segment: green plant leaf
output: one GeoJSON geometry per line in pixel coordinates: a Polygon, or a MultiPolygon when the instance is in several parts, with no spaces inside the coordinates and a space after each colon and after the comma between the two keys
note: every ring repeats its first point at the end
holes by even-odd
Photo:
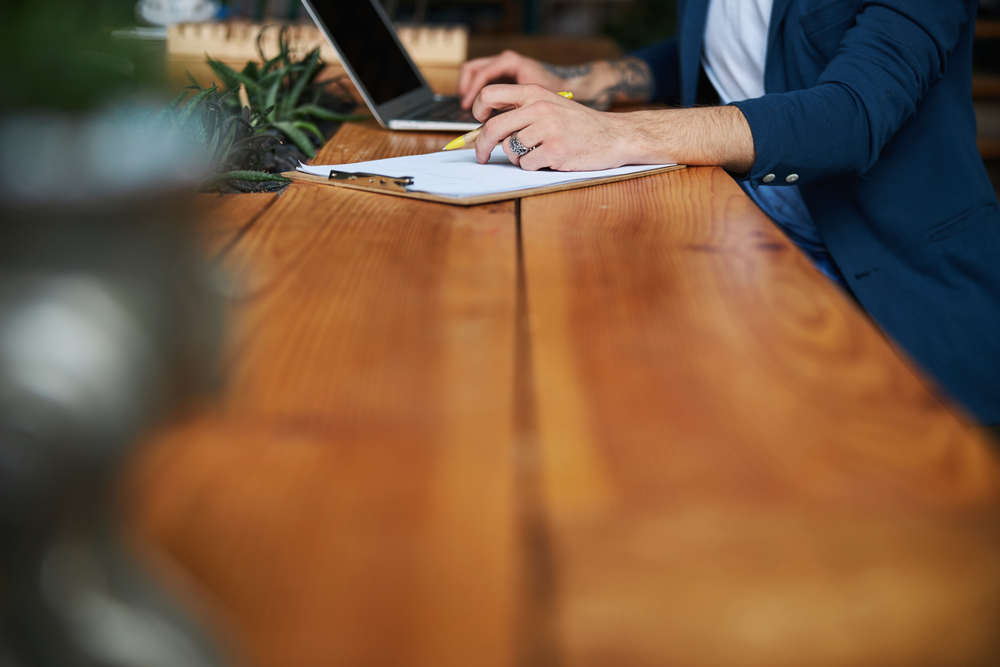
{"type": "Polygon", "coordinates": [[[236,134],[234,140],[237,141],[241,140],[251,135],[254,131],[254,125],[251,119],[251,114],[248,107],[244,107],[239,116],[230,121],[236,124],[236,134]]]}
{"type": "MultiPolygon", "coordinates": [[[[209,100],[204,106],[205,108],[203,122],[206,137],[213,137],[220,126],[220,116],[222,116],[221,108],[209,100]]],[[[211,152],[210,153],[214,152],[214,148],[211,152]]]]}
{"type": "Polygon", "coordinates": [[[218,126],[215,130],[211,141],[206,152],[214,157],[222,134],[222,128],[218,126]]]}
{"type": "Polygon", "coordinates": [[[188,120],[204,99],[217,90],[214,86],[212,88],[204,89],[196,95],[189,101],[187,103],[181,111],[178,120],[183,127],[187,124],[188,120]]]}
{"type": "Polygon", "coordinates": [[[238,91],[238,87],[236,88],[231,88],[218,99],[218,104],[222,104],[226,102],[238,91]]]}
{"type": "Polygon", "coordinates": [[[281,79],[279,78],[273,82],[268,90],[264,103],[264,107],[270,110],[265,114],[268,121],[272,122],[276,120],[277,102],[278,93],[280,89],[281,79]]]}
{"type": "Polygon", "coordinates": [[[171,102],[167,103],[167,108],[172,110],[176,110],[181,101],[187,96],[188,92],[187,90],[183,90],[178,96],[174,98],[171,102]]]}
{"type": "Polygon", "coordinates": [[[281,27],[278,40],[279,46],[279,56],[282,62],[284,62],[286,66],[292,66],[290,39],[289,34],[290,26],[286,24],[281,27]]]}
{"type": "Polygon", "coordinates": [[[290,182],[290,179],[279,175],[261,171],[237,170],[213,175],[205,179],[202,184],[230,180],[239,180],[259,182],[267,181],[284,182],[290,182]]]}
{"type": "Polygon", "coordinates": [[[262,94],[261,86],[253,79],[241,73],[234,70],[224,63],[212,59],[208,56],[207,61],[210,66],[223,80],[228,88],[238,88],[239,83],[243,83],[249,93],[262,94]]]}
{"type": "Polygon", "coordinates": [[[289,72],[289,68],[285,67],[271,72],[260,78],[259,82],[262,88],[263,89],[267,89],[276,81],[280,83],[289,72]]]}
{"type": "Polygon", "coordinates": [[[316,156],[315,150],[307,135],[303,131],[296,127],[292,123],[285,121],[276,121],[271,124],[280,131],[311,159],[316,156]]]}
{"type": "Polygon", "coordinates": [[[222,80],[224,85],[228,88],[238,87],[239,81],[236,77],[237,73],[223,63],[207,57],[206,62],[212,69],[222,80]]]}
{"type": "Polygon", "coordinates": [[[170,130],[178,136],[181,136],[183,128],[179,121],[179,113],[174,109],[168,107],[164,111],[169,122],[170,126],[170,130]]]}
{"type": "Polygon", "coordinates": [[[216,162],[227,164],[235,148],[238,154],[240,146],[253,144],[252,140],[257,139],[263,143],[265,138],[263,135],[253,135],[255,129],[250,122],[250,116],[249,109],[245,107],[239,116],[231,116],[225,122],[224,129],[227,139],[224,145],[219,147],[222,153],[216,162]]]}
{"type": "Polygon", "coordinates": [[[313,133],[318,138],[320,142],[324,142],[325,138],[320,130],[313,123],[299,120],[292,123],[296,128],[313,133]]]}
{"type": "Polygon", "coordinates": [[[235,139],[236,133],[236,128],[234,124],[224,124],[220,129],[220,141],[213,155],[213,162],[225,163],[235,139]]]}
{"type": "Polygon", "coordinates": [[[323,120],[334,122],[342,122],[362,120],[370,118],[368,115],[346,114],[337,113],[315,104],[305,104],[296,108],[293,113],[296,117],[302,117],[311,116],[323,120]]]}
{"type": "Polygon", "coordinates": [[[272,26],[266,25],[262,27],[257,36],[256,43],[256,47],[262,63],[265,63],[264,67],[267,68],[267,63],[269,62],[263,50],[262,42],[265,31],[272,26]]]}
{"type": "Polygon", "coordinates": [[[305,67],[295,80],[289,93],[286,97],[283,104],[283,115],[287,116],[298,104],[300,98],[305,88],[315,76],[321,63],[319,57],[320,51],[319,46],[311,51],[307,58],[305,67]]]}
{"type": "Polygon", "coordinates": [[[258,80],[273,73],[274,68],[279,65],[282,59],[280,55],[264,61],[262,66],[259,67],[258,80]]]}
{"type": "Polygon", "coordinates": [[[258,72],[258,67],[256,61],[251,60],[246,63],[241,73],[245,76],[255,80],[259,79],[258,72]]]}

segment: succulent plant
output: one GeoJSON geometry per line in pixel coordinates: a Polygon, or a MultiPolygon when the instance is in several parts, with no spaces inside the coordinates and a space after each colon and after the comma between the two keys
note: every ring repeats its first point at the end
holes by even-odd
{"type": "Polygon", "coordinates": [[[206,175],[201,184],[201,190],[220,189],[226,186],[239,191],[258,191],[278,189],[290,180],[277,174],[269,173],[263,169],[266,154],[276,149],[280,142],[279,136],[265,133],[268,127],[260,114],[245,107],[237,114],[229,111],[226,104],[234,95],[237,89],[231,89],[222,95],[215,84],[208,88],[192,85],[170,102],[151,120],[154,126],[164,127],[178,141],[186,142],[195,150],[205,150],[206,175]],[[187,103],[181,106],[191,89],[198,91],[187,103]]]}
{"type": "MultiPolygon", "coordinates": [[[[318,46],[299,61],[293,60],[287,26],[282,28],[278,39],[279,53],[271,58],[266,58],[261,44],[262,32],[257,44],[262,64],[251,61],[239,72],[222,62],[208,58],[208,63],[230,91],[238,89],[241,84],[246,91],[250,109],[262,119],[267,126],[280,132],[309,158],[315,157],[314,139],[320,143],[325,139],[317,124],[318,120],[337,123],[366,117],[351,114],[356,104],[348,94],[334,96],[327,91],[331,84],[338,84],[337,80],[317,80],[324,66],[318,46]]],[[[241,104],[237,99],[227,97],[224,103],[237,110],[241,104]]]]}

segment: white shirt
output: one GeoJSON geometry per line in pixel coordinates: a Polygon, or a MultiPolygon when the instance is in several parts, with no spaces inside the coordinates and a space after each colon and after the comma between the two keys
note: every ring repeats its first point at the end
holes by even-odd
{"type": "Polygon", "coordinates": [[[702,60],[706,74],[718,93],[723,104],[764,96],[764,77],[768,30],[774,0],[711,0],[709,7],[702,60]]]}
{"type": "MultiPolygon", "coordinates": [[[[723,104],[761,97],[765,94],[764,80],[768,33],[774,0],[710,0],[702,57],[702,65],[723,104]]],[[[790,238],[811,257],[818,269],[836,281],[845,284],[818,232],[797,186],[761,186],[756,191],[741,181],[740,186],[762,210],[783,229],[790,238]]]]}

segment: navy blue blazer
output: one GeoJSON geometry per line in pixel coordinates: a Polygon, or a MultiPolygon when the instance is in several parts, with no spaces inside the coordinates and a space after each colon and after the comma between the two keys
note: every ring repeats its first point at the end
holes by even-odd
{"type": "MultiPolygon", "coordinates": [[[[971,56],[977,0],[774,0],[765,70],[765,97],[736,103],[752,128],[757,158],[746,180],[755,189],[770,175],[772,184],[783,184],[792,173],[820,234],[856,297],[877,324],[950,394],[984,424],[1000,423],[1000,216],[996,197],[975,144],[976,122],[971,101],[971,56]]],[[[654,100],[690,106],[695,103],[708,0],[678,0],[678,37],[633,53],[649,63],[655,79],[654,100]]]]}

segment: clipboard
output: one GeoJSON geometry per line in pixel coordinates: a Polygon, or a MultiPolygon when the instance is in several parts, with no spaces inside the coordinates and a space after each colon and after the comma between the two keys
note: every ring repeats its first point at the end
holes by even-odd
{"type": "Polygon", "coordinates": [[[282,173],[283,176],[292,180],[415,199],[462,206],[469,206],[547,194],[567,190],[611,183],[665,173],[686,168],[685,165],[671,165],[629,174],[620,174],[539,187],[527,188],[474,196],[458,197],[408,190],[415,182],[415,178],[408,176],[391,176],[360,172],[343,172],[332,170],[329,177],[325,178],[321,176],[295,171],[282,173]]]}

